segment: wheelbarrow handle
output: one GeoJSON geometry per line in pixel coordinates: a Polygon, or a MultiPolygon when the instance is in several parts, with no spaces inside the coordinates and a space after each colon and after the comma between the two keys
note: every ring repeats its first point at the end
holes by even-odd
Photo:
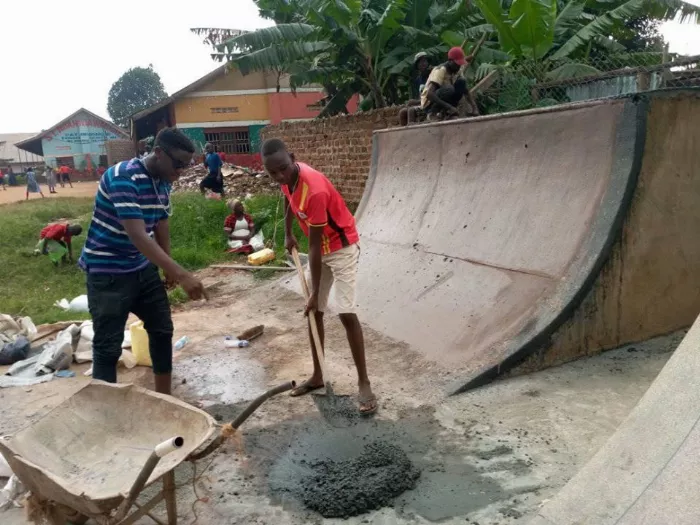
{"type": "Polygon", "coordinates": [[[122,502],[118,508],[115,517],[115,523],[124,518],[150,477],[152,473],[162,458],[167,455],[182,447],[184,443],[184,439],[178,436],[167,440],[156,446],[144,465],[132,486],[127,497],[122,502]]]}
{"type": "Polygon", "coordinates": [[[190,461],[196,461],[209,455],[223,443],[229,435],[226,431],[237,430],[260,405],[270,398],[278,394],[291,390],[296,387],[296,381],[291,381],[282,384],[267,391],[255,399],[229,424],[223,425],[221,433],[208,445],[200,451],[193,452],[187,459],[190,461]]]}

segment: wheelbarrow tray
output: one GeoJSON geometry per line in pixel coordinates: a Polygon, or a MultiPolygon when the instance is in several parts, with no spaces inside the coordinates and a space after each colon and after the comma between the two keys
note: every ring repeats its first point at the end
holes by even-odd
{"type": "Polygon", "coordinates": [[[87,516],[94,516],[110,512],[124,500],[155,446],[170,438],[182,436],[185,444],[179,449],[163,457],[149,478],[147,484],[151,484],[185,460],[193,451],[212,438],[216,428],[216,421],[205,412],[169,396],[162,395],[133,385],[114,385],[98,381],[93,381],[35,423],[23,429],[13,436],[0,439],[0,450],[13,471],[29,490],[41,498],[65,505],[87,516]]]}

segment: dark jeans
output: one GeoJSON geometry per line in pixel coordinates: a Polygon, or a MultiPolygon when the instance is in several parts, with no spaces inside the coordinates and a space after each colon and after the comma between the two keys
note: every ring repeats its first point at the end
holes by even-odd
{"type": "Polygon", "coordinates": [[[224,190],[223,180],[216,180],[218,179],[217,175],[213,174],[208,174],[200,183],[200,189],[203,193],[206,187],[207,188],[216,193],[223,194],[224,190]]]}
{"type": "Polygon", "coordinates": [[[172,346],[173,326],[167,292],[156,267],[151,264],[143,270],[126,274],[88,274],[87,283],[89,307],[93,322],[94,333],[93,346],[93,378],[113,383],[116,382],[117,363],[120,357],[125,325],[130,312],[139,317],[143,322],[149,337],[149,348],[155,374],[169,374],[172,370],[172,346]]]}
{"type": "MultiPolygon", "coordinates": [[[[462,78],[458,78],[452,86],[444,86],[438,89],[435,93],[437,97],[456,108],[467,92],[467,88],[466,81],[462,78]]],[[[436,104],[430,104],[426,109],[426,113],[436,113],[444,110],[442,107],[436,104]]]]}

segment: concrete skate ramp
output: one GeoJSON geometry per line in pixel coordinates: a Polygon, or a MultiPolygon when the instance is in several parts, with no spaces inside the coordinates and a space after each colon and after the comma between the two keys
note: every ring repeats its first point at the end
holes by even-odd
{"type": "Polygon", "coordinates": [[[511,367],[541,346],[571,313],[590,288],[618,236],[636,184],[644,138],[645,103],[624,99],[465,121],[382,131],[375,133],[372,168],[357,214],[362,250],[358,288],[358,304],[362,320],[381,332],[410,343],[431,359],[454,370],[459,378],[451,392],[478,386],[511,367]]]}
{"type": "Polygon", "coordinates": [[[616,432],[585,467],[566,485],[558,495],[541,509],[529,525],[697,525],[700,521],[700,392],[697,386],[700,375],[700,318],[698,318],[676,351],[642,399],[616,432]]]}

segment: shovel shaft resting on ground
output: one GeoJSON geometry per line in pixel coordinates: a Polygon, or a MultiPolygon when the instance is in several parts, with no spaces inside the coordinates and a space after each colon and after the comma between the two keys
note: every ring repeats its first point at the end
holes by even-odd
{"type": "MultiPolygon", "coordinates": [[[[316,311],[312,309],[309,313],[309,324],[324,382],[326,386],[327,393],[332,394],[332,389],[330,379],[326,371],[325,364],[325,352],[321,343],[316,322],[316,311]]],[[[299,277],[304,296],[307,302],[310,296],[310,293],[297,248],[292,248],[292,255],[299,277]]]]}

